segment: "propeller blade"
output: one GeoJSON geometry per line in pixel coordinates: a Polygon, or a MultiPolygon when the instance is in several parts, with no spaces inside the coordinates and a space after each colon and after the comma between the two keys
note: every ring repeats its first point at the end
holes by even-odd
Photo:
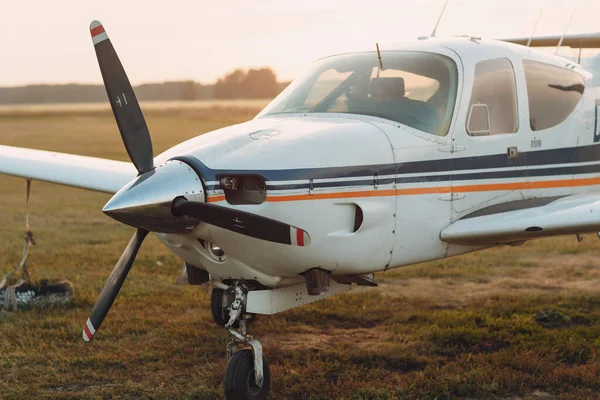
{"type": "Polygon", "coordinates": [[[181,216],[186,215],[197,219],[212,225],[248,236],[272,242],[290,245],[307,246],[310,244],[310,237],[306,231],[276,220],[247,212],[239,210],[201,202],[189,201],[182,197],[174,199],[172,206],[172,211],[175,216],[181,216]]]}
{"type": "Polygon", "coordinates": [[[93,337],[109,311],[134,261],[140,247],[148,232],[139,228],[130,241],[127,247],[121,256],[104,286],[95,304],[83,330],[83,337],[84,341],[89,342],[93,337]]]}
{"type": "Polygon", "coordinates": [[[128,154],[140,175],[154,169],[152,144],[146,122],[132,87],[114,48],[100,21],[93,21],[90,26],[90,30],[102,76],[111,107],[128,154]]]}

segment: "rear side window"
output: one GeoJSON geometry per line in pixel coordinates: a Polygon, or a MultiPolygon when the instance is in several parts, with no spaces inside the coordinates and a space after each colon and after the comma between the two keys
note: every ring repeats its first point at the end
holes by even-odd
{"type": "Polygon", "coordinates": [[[565,121],[572,113],[578,104],[585,90],[583,76],[573,71],[543,63],[528,60],[524,60],[523,63],[527,87],[531,130],[538,131],[553,127],[565,121]]]}
{"type": "Polygon", "coordinates": [[[473,136],[481,135],[515,133],[518,129],[518,122],[516,88],[514,69],[510,61],[505,58],[480,61],[475,68],[475,75],[469,110],[469,115],[467,119],[467,132],[473,136]]]}

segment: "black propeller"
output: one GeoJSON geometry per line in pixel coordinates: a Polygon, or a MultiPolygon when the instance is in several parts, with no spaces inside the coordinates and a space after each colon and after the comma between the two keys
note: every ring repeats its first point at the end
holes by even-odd
{"type": "Polygon", "coordinates": [[[140,247],[148,232],[138,228],[118,261],[103,288],[95,304],[83,330],[83,338],[87,343],[91,340],[105,318],[118,294],[121,287],[134,261],[140,247]]]}
{"type": "Polygon", "coordinates": [[[89,25],[100,69],[110,103],[125,146],[130,158],[140,175],[154,169],[152,143],[146,122],[132,87],[115,50],[103,27],[99,21],[94,21],[89,25]]]}
{"type": "MultiPolygon", "coordinates": [[[[119,59],[103,27],[99,21],[93,21],[90,26],[91,33],[101,72],[114,115],[127,151],[132,161],[140,175],[154,169],[152,144],[147,126],[135,94],[119,59]]],[[[124,252],[112,271],[97,300],[83,330],[83,339],[87,342],[91,340],[109,311],[134,261],[138,251],[148,231],[138,228],[124,252]]]]}
{"type": "MultiPolygon", "coordinates": [[[[154,169],[152,144],[147,126],[138,102],[120,61],[101,23],[96,20],[89,26],[105,86],[122,138],[130,158],[141,175],[154,169]]],[[[275,220],[246,212],[224,207],[198,202],[189,201],[180,196],[172,202],[172,213],[176,216],[190,216],[216,226],[256,238],[283,244],[306,246],[310,243],[310,236],[303,230],[275,220]]],[[[83,338],[86,342],[91,340],[108,313],[134,261],[138,251],[148,231],[139,227],[135,233],[104,286],[83,330],[83,338]]],[[[148,208],[143,204],[139,209],[128,209],[130,216],[148,219],[148,208]]],[[[125,222],[135,226],[135,222],[125,222]]],[[[121,194],[128,193],[130,188],[121,194]]]]}
{"type": "Polygon", "coordinates": [[[172,213],[176,216],[181,216],[186,215],[216,226],[245,235],[268,241],[284,244],[302,246],[307,246],[310,242],[310,237],[304,230],[276,220],[239,210],[201,202],[189,201],[183,197],[177,197],[172,204],[172,213]]]}

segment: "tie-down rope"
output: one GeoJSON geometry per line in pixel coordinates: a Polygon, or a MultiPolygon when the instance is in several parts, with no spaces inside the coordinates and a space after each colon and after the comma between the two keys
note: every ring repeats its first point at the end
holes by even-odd
{"type": "Polygon", "coordinates": [[[35,245],[35,241],[29,226],[29,204],[31,183],[31,179],[27,179],[26,194],[26,204],[25,227],[24,246],[23,257],[19,265],[15,269],[4,276],[0,282],[0,289],[4,288],[8,279],[9,278],[20,270],[23,271],[20,278],[14,285],[6,286],[5,291],[4,302],[2,311],[17,311],[17,304],[16,289],[25,283],[31,283],[31,277],[27,269],[27,257],[31,245],[35,245]]]}

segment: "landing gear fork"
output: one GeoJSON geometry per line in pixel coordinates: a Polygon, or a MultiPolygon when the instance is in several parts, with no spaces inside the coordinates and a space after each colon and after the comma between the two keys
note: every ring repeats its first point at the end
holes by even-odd
{"type": "Polygon", "coordinates": [[[229,319],[225,327],[232,338],[227,347],[227,354],[229,361],[226,372],[225,386],[226,396],[230,393],[236,392],[238,397],[234,398],[262,399],[267,397],[270,389],[270,378],[269,368],[263,356],[262,345],[247,332],[251,315],[245,312],[247,301],[248,288],[242,283],[234,283],[227,290],[235,296],[233,301],[229,308],[229,319]],[[251,351],[253,362],[253,376],[248,376],[252,371],[247,370],[246,362],[244,357],[234,357],[234,353],[241,351],[248,351],[248,347],[251,351]],[[234,327],[238,325],[238,330],[234,327]],[[231,365],[236,363],[240,365],[231,365]],[[243,393],[243,397],[239,396],[243,393]]]}

